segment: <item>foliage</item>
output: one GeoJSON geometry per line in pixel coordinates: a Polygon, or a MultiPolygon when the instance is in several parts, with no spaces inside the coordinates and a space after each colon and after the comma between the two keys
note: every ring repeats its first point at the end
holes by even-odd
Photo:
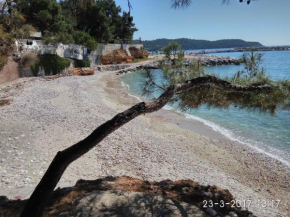
{"type": "Polygon", "coordinates": [[[85,46],[90,50],[96,50],[98,46],[98,45],[94,38],[92,37],[88,34],[82,31],[76,31],[72,33],[74,34],[69,34],[65,32],[61,32],[57,34],[51,35],[47,34],[47,35],[43,37],[43,42],[46,44],[51,44],[55,45],[59,43],[70,44],[77,44],[85,46]]]}
{"type": "MultiPolygon", "coordinates": [[[[212,49],[225,48],[246,47],[259,47],[263,45],[258,42],[247,42],[243,40],[235,39],[229,39],[213,41],[201,40],[189,39],[185,38],[182,38],[173,40],[180,44],[180,48],[184,50],[203,49],[212,49]]],[[[146,50],[153,51],[160,50],[171,42],[171,39],[157,39],[155,40],[146,40],[142,41],[143,44],[146,50]]],[[[137,41],[133,41],[137,43],[139,42],[137,41]]]]}
{"type": "Polygon", "coordinates": [[[0,25],[0,40],[1,44],[2,44],[12,41],[10,35],[8,34],[7,33],[4,28],[3,25],[0,25]]]}
{"type": "Polygon", "coordinates": [[[112,42],[116,39],[127,39],[131,40],[135,31],[138,31],[134,26],[133,19],[129,13],[123,12],[122,16],[120,15],[122,11],[120,7],[116,5],[115,0],[91,1],[79,1],[65,0],[60,2],[63,11],[73,17],[75,24],[75,30],[82,31],[87,33],[99,42],[106,43],[112,42]]]}
{"type": "Polygon", "coordinates": [[[59,43],[69,44],[74,43],[74,40],[72,35],[64,32],[60,32],[60,33],[53,35],[47,34],[47,35],[43,37],[43,42],[46,44],[50,44],[55,45],[59,43]]]}
{"type": "Polygon", "coordinates": [[[89,7],[82,9],[80,14],[78,14],[77,27],[79,29],[89,33],[92,36],[99,42],[107,43],[113,40],[114,36],[115,27],[112,22],[117,18],[122,8],[116,6],[114,1],[110,0],[106,0],[104,1],[99,1],[95,3],[91,3],[89,7]]]}
{"type": "Polygon", "coordinates": [[[74,64],[75,62],[75,67],[90,67],[90,61],[88,60],[75,60],[74,64]]]}
{"type": "MultiPolygon", "coordinates": [[[[61,1],[51,0],[17,0],[13,1],[3,1],[2,8],[0,15],[0,24],[5,33],[2,38],[6,39],[11,38],[10,44],[13,44],[15,38],[19,38],[23,39],[29,37],[31,31],[41,31],[45,44],[70,43],[76,43],[86,46],[89,50],[93,50],[97,49],[97,42],[108,43],[118,39],[122,41],[124,39],[131,40],[135,31],[137,31],[133,22],[133,18],[130,13],[122,12],[121,8],[117,6],[114,0],[91,1],[85,0],[65,0],[61,1]]],[[[6,53],[7,45],[2,53],[6,53]]]]}
{"type": "Polygon", "coordinates": [[[14,46],[15,38],[23,38],[27,37],[30,33],[32,31],[34,31],[34,29],[31,25],[27,24],[24,24],[25,20],[25,18],[19,12],[9,9],[11,8],[5,9],[5,5],[7,6],[8,4],[4,4],[0,16],[0,67],[2,67],[7,63],[8,57],[8,56],[12,54],[14,50],[14,46]]]}
{"type": "Polygon", "coordinates": [[[131,13],[123,12],[123,14],[121,18],[117,24],[116,23],[115,38],[117,38],[122,39],[130,41],[132,40],[134,32],[138,30],[139,29],[135,28],[135,24],[133,22],[133,17],[129,14],[131,13]]]}
{"type": "Polygon", "coordinates": [[[31,32],[34,32],[35,31],[34,27],[28,24],[24,24],[21,28],[16,29],[14,32],[14,37],[18,39],[24,39],[29,37],[31,32]]]}
{"type": "Polygon", "coordinates": [[[146,61],[149,59],[147,58],[143,58],[139,59],[136,59],[132,60],[132,63],[136,63],[146,61]]]}
{"type": "MultiPolygon", "coordinates": [[[[244,57],[247,64],[246,66],[247,70],[243,75],[240,71],[233,77],[220,79],[217,75],[211,75],[214,78],[216,78],[228,85],[246,86],[257,86],[265,87],[265,90],[258,91],[237,91],[233,89],[229,89],[210,83],[197,85],[184,91],[176,93],[174,97],[170,101],[178,103],[180,108],[184,110],[191,109],[196,109],[205,104],[209,108],[227,108],[231,105],[238,108],[253,111],[257,110],[261,112],[267,112],[274,114],[277,109],[290,109],[290,81],[285,80],[281,81],[276,81],[270,80],[260,68],[262,54],[252,52],[249,54],[245,54],[244,57]]],[[[143,93],[150,96],[153,92],[158,91],[164,92],[170,85],[177,85],[198,78],[203,78],[210,75],[206,75],[203,68],[199,63],[195,63],[188,67],[186,67],[182,64],[177,64],[173,61],[169,61],[165,60],[160,62],[160,66],[163,72],[163,84],[158,83],[156,77],[150,71],[146,72],[143,93]]],[[[179,51],[173,59],[177,58],[180,53],[179,51]]],[[[182,55],[179,55],[181,59],[177,62],[182,61],[182,55]]]]}
{"type": "Polygon", "coordinates": [[[202,105],[207,105],[208,108],[222,108],[227,109],[231,105],[238,108],[242,109],[246,109],[250,111],[268,112],[274,114],[277,109],[290,109],[290,96],[289,98],[290,90],[290,81],[281,81],[277,82],[271,81],[269,79],[257,76],[259,77],[244,79],[242,83],[234,80],[229,80],[232,84],[255,85],[267,85],[272,88],[266,91],[254,92],[246,92],[226,91],[222,88],[211,86],[211,85],[196,87],[184,92],[178,96],[179,103],[182,109],[198,108],[202,105]]]}
{"type": "Polygon", "coordinates": [[[184,54],[184,52],[178,52],[179,48],[180,50],[180,45],[175,41],[171,41],[173,42],[170,42],[167,46],[162,49],[162,50],[165,54],[166,59],[169,61],[171,61],[171,56],[173,56],[173,58],[172,62],[174,65],[177,64],[178,59],[179,61],[179,62],[183,60],[184,54]],[[176,58],[177,56],[177,60],[176,58]]]}
{"type": "Polygon", "coordinates": [[[175,8],[180,8],[189,7],[191,3],[191,0],[172,0],[172,6],[170,7],[175,8]]]}
{"type": "Polygon", "coordinates": [[[36,62],[35,64],[30,66],[31,71],[33,76],[37,77],[41,67],[40,66],[40,62],[36,62]]]}
{"type": "Polygon", "coordinates": [[[15,7],[17,11],[23,15],[26,19],[27,23],[31,24],[41,31],[44,35],[46,32],[55,33],[61,31],[65,32],[71,29],[70,23],[66,23],[59,3],[55,0],[19,0],[15,7]]]}
{"type": "MultiPolygon", "coordinates": [[[[241,60],[240,58],[240,62],[244,64],[245,65],[245,69],[248,76],[252,77],[256,76],[259,72],[264,72],[264,70],[265,69],[261,68],[262,59],[263,55],[260,53],[256,52],[255,53],[253,49],[252,50],[250,53],[245,53],[243,54],[241,60]]],[[[237,73],[236,77],[240,77],[241,75],[245,73],[245,71],[241,71],[243,72],[237,73]]]]}
{"type": "Polygon", "coordinates": [[[69,66],[70,65],[70,61],[66,59],[60,57],[56,55],[48,54],[44,54],[46,55],[40,55],[39,57],[39,61],[37,61],[33,66],[32,64],[31,69],[32,71],[34,76],[38,76],[37,75],[40,69],[43,69],[46,76],[47,75],[55,75],[59,73],[69,66]]]}
{"type": "Polygon", "coordinates": [[[88,49],[92,50],[96,50],[98,46],[97,42],[95,41],[93,37],[92,37],[88,34],[82,31],[75,31],[73,35],[74,42],[77,44],[83,45],[87,47],[88,49]]]}
{"type": "Polygon", "coordinates": [[[7,64],[8,60],[7,56],[3,55],[0,55],[0,69],[7,64]]]}
{"type": "Polygon", "coordinates": [[[8,57],[7,57],[9,53],[13,50],[12,44],[14,41],[10,34],[6,32],[3,26],[4,25],[0,25],[0,68],[1,68],[6,65],[8,61],[8,57]]]}

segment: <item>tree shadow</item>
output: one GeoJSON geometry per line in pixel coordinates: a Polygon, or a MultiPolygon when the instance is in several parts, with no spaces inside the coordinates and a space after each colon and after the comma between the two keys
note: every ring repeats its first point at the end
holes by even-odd
{"type": "Polygon", "coordinates": [[[95,191],[91,193],[82,199],[79,203],[75,210],[71,211],[62,217],[74,216],[81,212],[85,216],[107,216],[130,217],[161,217],[178,216],[185,217],[192,216],[190,217],[197,216],[204,217],[208,216],[203,211],[199,210],[196,206],[181,202],[176,201],[164,196],[148,194],[137,192],[127,192],[116,190],[111,191],[95,191]],[[90,207],[90,210],[87,208],[90,207]]]}

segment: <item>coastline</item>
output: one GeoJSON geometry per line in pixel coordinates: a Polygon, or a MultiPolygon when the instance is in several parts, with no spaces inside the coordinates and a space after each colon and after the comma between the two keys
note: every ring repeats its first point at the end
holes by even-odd
{"type": "MultiPolygon", "coordinates": [[[[195,138],[198,134],[197,140],[211,143],[212,146],[206,148],[207,144],[203,144],[203,150],[198,150],[197,154],[199,158],[210,162],[210,165],[215,165],[219,168],[218,171],[224,171],[229,176],[228,178],[235,180],[239,180],[239,184],[246,185],[244,188],[250,187],[254,194],[260,194],[256,199],[254,195],[242,195],[246,192],[234,193],[234,196],[239,195],[238,197],[241,201],[249,200],[253,203],[257,203],[253,207],[249,207],[249,210],[256,211],[258,210],[259,216],[288,216],[290,212],[289,209],[289,202],[286,198],[290,198],[290,191],[288,190],[290,175],[290,171],[288,166],[275,159],[261,151],[247,145],[246,146],[238,142],[233,141],[201,122],[197,120],[189,119],[175,112],[174,112],[164,108],[154,113],[149,115],[155,131],[164,133],[155,121],[155,118],[162,122],[161,127],[165,125],[170,129],[171,133],[175,132],[176,137],[180,134],[186,134],[190,130],[189,137],[195,138]],[[283,206],[282,210],[286,210],[286,214],[279,213],[279,211],[273,207],[264,207],[263,202],[268,202],[277,200],[279,197],[286,202],[281,207],[279,204],[279,210],[283,206]],[[216,154],[202,153],[206,149],[212,149],[216,154]],[[224,159],[228,164],[222,163],[224,159]],[[214,150],[216,147],[220,150],[214,150]],[[277,180],[283,178],[279,181],[277,180]]],[[[135,103],[141,101],[135,96],[130,94],[125,86],[120,83],[118,88],[123,88],[126,93],[135,103]]],[[[236,188],[231,189],[226,184],[223,188],[228,188],[232,193],[235,192],[236,188]]],[[[191,143],[195,140],[187,137],[191,143]]],[[[114,82],[121,83],[118,79],[114,82]]],[[[203,184],[208,184],[208,179],[205,183],[203,184]]],[[[187,140],[184,138],[183,142],[187,140]]],[[[194,180],[201,181],[196,179],[194,180]]]]}
{"type": "MultiPolygon", "coordinates": [[[[250,148],[228,140],[200,123],[188,119],[172,112],[164,110],[135,119],[107,138],[97,147],[68,168],[61,181],[60,186],[72,185],[79,179],[94,179],[108,175],[128,175],[140,178],[157,181],[165,179],[191,179],[206,184],[216,185],[229,189],[238,200],[252,200],[252,205],[248,208],[259,216],[286,216],[290,215],[288,198],[290,197],[289,187],[290,174],[289,169],[273,159],[256,152],[250,148]],[[273,207],[262,207],[258,200],[274,200],[278,198],[282,199],[280,209],[273,207]]],[[[9,91],[15,92],[11,104],[1,108],[1,122],[6,124],[1,126],[2,148],[12,151],[1,155],[1,165],[1,170],[14,175],[14,182],[8,182],[5,174],[1,172],[1,180],[0,191],[12,198],[24,191],[29,184],[32,189],[38,182],[56,152],[82,139],[97,126],[120,112],[137,103],[137,99],[130,96],[125,87],[122,87],[120,80],[115,71],[98,73],[87,77],[65,77],[47,81],[41,78],[30,80],[15,90],[9,90],[4,94],[9,94],[9,91]],[[15,189],[16,183],[22,176],[31,180],[15,189]],[[23,134],[28,139],[23,146],[18,142],[23,134]],[[43,96],[43,102],[38,102],[35,96],[43,96]],[[9,138],[16,140],[11,147],[9,138]],[[9,136],[17,132],[22,135],[9,136]],[[4,162],[8,163],[8,168],[4,168],[4,162]],[[14,166],[20,161],[23,165],[14,166]],[[26,164],[29,159],[34,161],[26,164]],[[24,127],[30,130],[26,133],[24,127]],[[20,124],[24,124],[19,128],[20,124]]]]}
{"type": "MultiPolygon", "coordinates": [[[[225,137],[230,140],[241,144],[249,147],[262,154],[264,154],[282,163],[290,169],[290,162],[285,150],[284,152],[276,148],[275,145],[271,145],[270,141],[259,140],[259,135],[251,135],[248,137],[247,135],[240,133],[234,133],[237,131],[242,130],[238,127],[239,123],[233,119],[229,119],[225,118],[225,122],[232,122],[231,126],[223,126],[220,119],[214,120],[211,118],[207,119],[206,116],[202,116],[198,111],[196,114],[189,112],[190,113],[180,111],[177,107],[171,106],[166,105],[163,109],[179,114],[186,118],[190,124],[186,123],[180,126],[187,125],[187,128],[190,127],[197,133],[210,137],[213,133],[215,138],[225,137]],[[195,124],[190,126],[192,120],[195,124]],[[192,127],[196,125],[199,127],[192,127]],[[206,127],[206,130],[202,129],[206,127]],[[209,131],[212,133],[207,133],[209,131]]],[[[129,92],[129,96],[136,98],[141,102],[140,96],[140,92],[136,93],[132,92],[128,84],[132,82],[134,83],[133,75],[130,79],[131,74],[129,77],[122,79],[121,77],[122,86],[126,87],[127,91],[129,92]],[[129,83],[127,84],[123,82],[129,83]]],[[[221,117],[232,110],[227,110],[225,109],[223,113],[217,115],[221,117]]],[[[136,91],[137,85],[132,88],[136,91]]],[[[146,98],[142,98],[142,100],[146,100],[146,98]]],[[[273,121],[270,118],[269,122],[273,121]]],[[[245,120],[250,121],[249,118],[245,120]]],[[[129,69],[129,75],[131,72],[129,69]]],[[[207,114],[207,111],[204,112],[207,114]]],[[[283,144],[283,141],[280,142],[283,144]]]]}

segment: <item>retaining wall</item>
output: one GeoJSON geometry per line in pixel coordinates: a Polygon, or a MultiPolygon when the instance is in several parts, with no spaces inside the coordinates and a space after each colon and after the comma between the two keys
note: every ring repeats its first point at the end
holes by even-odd
{"type": "Polygon", "coordinates": [[[61,57],[76,59],[80,60],[84,60],[89,59],[92,65],[99,65],[101,64],[100,60],[100,56],[109,54],[113,51],[118,49],[122,49],[126,50],[126,53],[130,56],[129,47],[135,47],[139,49],[143,48],[143,44],[106,44],[98,43],[98,49],[90,52],[90,54],[87,53],[87,48],[81,45],[71,44],[64,44],[60,43],[56,45],[47,45],[43,44],[42,40],[33,40],[19,39],[21,40],[16,40],[15,44],[19,55],[20,56],[30,52],[35,53],[40,55],[47,54],[55,54],[61,57]]]}

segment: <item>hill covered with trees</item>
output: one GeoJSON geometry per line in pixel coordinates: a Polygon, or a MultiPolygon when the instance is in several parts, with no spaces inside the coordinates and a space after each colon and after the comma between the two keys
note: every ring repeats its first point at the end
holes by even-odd
{"type": "Polygon", "coordinates": [[[185,50],[202,49],[206,49],[225,48],[246,47],[259,47],[263,46],[261,43],[257,42],[248,42],[243,40],[237,39],[227,39],[214,41],[202,40],[198,40],[185,38],[175,39],[168,39],[162,38],[164,39],[148,40],[142,41],[143,44],[146,50],[153,51],[160,50],[168,45],[171,41],[175,41],[179,43],[181,45],[181,49],[185,50]]]}

